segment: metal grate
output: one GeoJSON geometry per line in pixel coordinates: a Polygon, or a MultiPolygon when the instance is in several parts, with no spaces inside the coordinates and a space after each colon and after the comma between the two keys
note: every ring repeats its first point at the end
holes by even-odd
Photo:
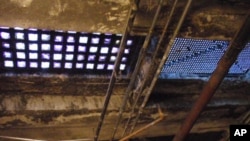
{"type": "MultiPolygon", "coordinates": [[[[197,74],[211,74],[214,70],[216,67],[219,60],[224,53],[227,48],[229,43],[228,41],[208,40],[189,39],[183,38],[176,38],[174,43],[171,49],[169,57],[165,64],[163,68],[162,73],[174,73],[197,74]]],[[[250,61],[246,61],[250,59],[250,43],[248,43],[247,46],[242,52],[239,56],[238,59],[230,69],[229,74],[242,74],[246,72],[250,67],[250,61]]]]}
{"type": "MultiPolygon", "coordinates": [[[[39,72],[72,73],[110,73],[113,69],[117,54],[119,50],[120,41],[122,35],[118,34],[85,33],[70,31],[52,31],[36,29],[8,28],[10,27],[0,27],[0,55],[1,53],[0,68],[1,72],[16,72],[35,73],[39,72]]],[[[120,69],[123,73],[127,69],[131,58],[130,57],[135,48],[135,37],[129,37],[122,59],[120,66],[120,69]]]]}

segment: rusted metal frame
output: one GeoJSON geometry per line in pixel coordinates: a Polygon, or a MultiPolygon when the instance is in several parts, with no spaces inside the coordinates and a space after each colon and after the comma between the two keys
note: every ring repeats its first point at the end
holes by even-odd
{"type": "Polygon", "coordinates": [[[244,23],[239,30],[235,36],[227,50],[221,58],[218,63],[216,68],[212,74],[208,81],[204,87],[199,97],[188,115],[185,120],[180,129],[175,136],[173,140],[174,141],[183,141],[186,137],[192,128],[195,122],[199,116],[202,111],[211,99],[217,89],[228,72],[230,68],[237,58],[239,54],[243,49],[247,43],[249,39],[250,34],[250,19],[249,12],[244,23]]]}
{"type": "MultiPolygon", "coordinates": [[[[159,0],[159,3],[154,17],[149,31],[148,35],[147,35],[139,54],[139,57],[136,64],[135,69],[132,75],[130,83],[128,87],[128,93],[126,94],[130,94],[134,86],[135,81],[141,67],[141,64],[146,55],[146,53],[148,46],[149,43],[157,21],[161,8],[162,8],[163,0],[159,0]]],[[[128,125],[131,119],[133,113],[134,112],[130,112],[130,118],[128,120],[123,133],[122,135],[123,137],[128,127],[128,125]]],[[[134,111],[134,109],[136,105],[139,98],[136,98],[136,99],[132,107],[132,111],[134,111]]],[[[129,97],[129,95],[126,95],[125,97],[126,103],[124,104],[126,104],[129,97]]],[[[139,97],[139,96],[140,95],[136,96],[139,97]]],[[[124,108],[125,110],[125,107],[124,108]]]]}
{"type": "MultiPolygon", "coordinates": [[[[129,96],[132,88],[133,88],[134,82],[136,80],[130,80],[130,82],[127,89],[126,88],[125,96],[124,96],[122,104],[119,110],[119,113],[118,118],[116,122],[116,125],[115,125],[113,133],[110,140],[112,141],[113,140],[115,136],[119,125],[121,121],[122,115],[126,107],[129,96]]],[[[134,0],[134,6],[131,6],[134,8],[132,8],[130,20],[128,24],[129,29],[128,32],[130,32],[132,26],[135,18],[135,16],[137,12],[139,5],[140,0],[134,0]]]]}
{"type": "Polygon", "coordinates": [[[178,0],[175,0],[170,12],[169,16],[165,25],[163,29],[163,32],[162,32],[159,40],[155,50],[153,56],[152,60],[154,61],[158,52],[159,49],[162,43],[168,28],[171,20],[172,20],[173,15],[176,8],[176,6],[178,2],[178,0]]]}
{"type": "Polygon", "coordinates": [[[94,138],[94,141],[98,141],[98,140],[102,125],[103,125],[103,121],[105,117],[105,116],[108,106],[113,90],[116,81],[117,75],[117,71],[118,73],[119,68],[123,53],[124,53],[126,43],[128,34],[129,34],[129,28],[128,24],[129,25],[131,21],[132,8],[130,8],[130,10],[128,14],[127,23],[124,33],[122,37],[121,42],[119,49],[119,51],[117,55],[117,58],[114,65],[114,71],[113,69],[109,84],[106,94],[104,103],[103,107],[99,120],[98,124],[94,138]]]}
{"type": "MultiPolygon", "coordinates": [[[[125,97],[124,97],[122,105],[119,111],[119,116],[116,124],[115,131],[113,134],[113,137],[121,120],[122,114],[124,111],[125,110],[128,99],[131,93],[135,83],[136,77],[138,74],[139,69],[141,64],[142,59],[145,57],[146,52],[149,41],[152,35],[153,30],[154,26],[151,26],[150,32],[149,33],[147,37],[139,54],[139,57],[134,71],[131,78],[130,82],[126,91],[125,97]]],[[[157,24],[156,23],[156,20],[154,20],[152,24],[153,25],[157,24]]]]}
{"type": "Polygon", "coordinates": [[[162,69],[169,55],[170,51],[171,48],[177,35],[178,34],[184,20],[191,5],[192,1],[193,0],[188,0],[188,1],[181,16],[176,28],[171,38],[169,43],[166,48],[166,50],[160,63],[158,67],[151,83],[146,92],[146,94],[137,114],[135,120],[131,129],[131,131],[133,131],[140,117],[147,102],[154,87],[162,69]]]}
{"type": "Polygon", "coordinates": [[[139,129],[132,133],[126,136],[119,140],[120,141],[125,141],[138,134],[147,129],[156,124],[164,119],[164,113],[163,115],[162,111],[158,105],[158,108],[159,118],[158,118],[152,122],[139,129]]]}

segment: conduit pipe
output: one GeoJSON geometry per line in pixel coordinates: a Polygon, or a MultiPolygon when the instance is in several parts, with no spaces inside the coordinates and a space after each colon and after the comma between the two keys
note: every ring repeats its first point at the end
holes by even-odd
{"type": "Polygon", "coordinates": [[[158,108],[159,118],[158,118],[152,122],[148,124],[134,132],[126,136],[119,140],[120,141],[126,141],[132,137],[138,134],[147,129],[156,124],[164,119],[164,113],[163,115],[162,111],[158,105],[158,108]]]}
{"type": "Polygon", "coordinates": [[[131,77],[131,79],[127,89],[125,93],[125,96],[123,100],[122,106],[120,107],[118,119],[115,126],[113,134],[111,139],[112,141],[117,131],[117,129],[120,123],[122,117],[122,113],[123,113],[126,107],[128,99],[134,86],[136,79],[136,77],[138,74],[142,61],[144,58],[146,54],[146,51],[148,47],[149,42],[152,36],[153,31],[155,27],[156,23],[157,20],[162,6],[163,0],[160,0],[159,3],[157,10],[152,23],[151,27],[150,27],[148,35],[147,35],[139,54],[139,59],[138,57],[137,62],[135,68],[131,77]]]}
{"type": "Polygon", "coordinates": [[[183,22],[190,7],[192,2],[192,0],[188,0],[188,1],[181,16],[176,28],[170,40],[170,41],[167,46],[162,59],[157,69],[153,79],[147,91],[142,104],[141,105],[137,114],[133,125],[131,129],[131,133],[133,131],[139,119],[140,115],[141,115],[146,104],[155,85],[161,71],[169,55],[170,51],[171,48],[177,35],[178,34],[183,22]]]}
{"type": "Polygon", "coordinates": [[[125,30],[121,40],[121,45],[120,43],[119,51],[117,55],[117,58],[115,62],[114,69],[112,72],[112,73],[109,84],[106,94],[104,103],[103,107],[99,120],[98,124],[94,138],[94,141],[98,141],[98,140],[102,125],[103,125],[103,121],[105,117],[106,112],[108,107],[109,102],[113,91],[114,85],[116,81],[117,73],[119,69],[119,68],[123,53],[125,49],[126,42],[129,30],[129,26],[131,23],[131,15],[133,10],[131,7],[130,10],[128,14],[127,22],[125,30]]]}
{"type": "Polygon", "coordinates": [[[208,103],[221,83],[223,79],[226,75],[228,72],[230,68],[237,58],[237,57],[241,51],[242,51],[246,44],[249,39],[250,34],[250,19],[249,12],[243,24],[239,30],[236,34],[227,50],[219,61],[217,66],[206,84],[203,89],[198,99],[194,105],[190,112],[186,118],[180,129],[177,133],[173,140],[174,141],[183,141],[192,128],[195,122],[200,114],[204,108],[208,103]]]}

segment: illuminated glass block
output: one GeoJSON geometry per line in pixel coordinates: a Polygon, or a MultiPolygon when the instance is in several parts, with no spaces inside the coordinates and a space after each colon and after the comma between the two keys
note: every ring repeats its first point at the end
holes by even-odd
{"type": "Polygon", "coordinates": [[[113,47],[111,53],[115,54],[116,53],[117,53],[119,49],[117,47],[113,47]]]}
{"type": "Polygon", "coordinates": [[[81,36],[79,39],[79,43],[84,43],[85,45],[88,41],[88,37],[84,36],[81,36]]]}
{"type": "Polygon", "coordinates": [[[30,31],[37,31],[37,29],[35,28],[29,28],[30,31]]]}
{"type": "Polygon", "coordinates": [[[42,62],[41,64],[41,68],[46,69],[50,67],[50,62],[42,62]]]}
{"type": "Polygon", "coordinates": [[[75,34],[77,32],[75,31],[68,31],[66,32],[75,34]]]}
{"type": "Polygon", "coordinates": [[[48,34],[42,34],[41,37],[42,41],[49,41],[50,39],[50,35],[48,34]]]}
{"type": "Polygon", "coordinates": [[[32,51],[38,51],[38,44],[29,44],[29,50],[32,51]]]}
{"type": "Polygon", "coordinates": [[[2,43],[2,46],[5,48],[10,48],[10,44],[8,43],[2,43]]]}
{"type": "Polygon", "coordinates": [[[29,33],[28,36],[29,41],[37,41],[38,39],[38,35],[33,33],[29,33]]]}
{"type": "Polygon", "coordinates": [[[66,54],[65,59],[66,60],[73,60],[74,56],[73,54],[66,54]]]}
{"type": "Polygon", "coordinates": [[[94,64],[90,63],[87,63],[86,68],[89,69],[94,69],[94,64]]]}
{"type": "Polygon", "coordinates": [[[100,39],[98,37],[94,37],[91,39],[91,43],[94,44],[98,44],[100,39]]]}
{"type": "Polygon", "coordinates": [[[24,61],[18,61],[17,63],[17,67],[22,68],[26,67],[26,62],[24,61]]]}
{"type": "Polygon", "coordinates": [[[42,57],[41,58],[45,60],[49,60],[50,58],[50,54],[48,53],[42,53],[42,57]]]}
{"type": "Polygon", "coordinates": [[[124,52],[125,54],[129,54],[130,50],[129,52],[129,49],[125,49],[124,52]]]}
{"type": "Polygon", "coordinates": [[[61,68],[61,63],[57,62],[54,62],[53,65],[54,68],[61,68]]]}
{"type": "Polygon", "coordinates": [[[122,62],[127,62],[127,58],[126,57],[122,57],[122,62]]]}
{"type": "Polygon", "coordinates": [[[24,40],[24,33],[17,32],[16,34],[15,32],[15,35],[16,39],[23,40],[24,40]]]}
{"type": "Polygon", "coordinates": [[[129,46],[133,44],[133,41],[131,40],[127,40],[127,45],[129,46]]]}
{"type": "Polygon", "coordinates": [[[72,36],[68,36],[67,41],[69,43],[74,43],[75,41],[74,37],[72,36]]]}
{"type": "Polygon", "coordinates": [[[103,70],[105,66],[104,64],[98,64],[97,67],[98,70],[103,70]]]}
{"type": "Polygon", "coordinates": [[[55,45],[54,47],[54,51],[56,51],[61,52],[62,50],[62,45],[55,45]]]}
{"type": "Polygon", "coordinates": [[[16,49],[20,50],[24,50],[25,48],[25,44],[20,42],[16,43],[16,49]]]}
{"type": "Polygon", "coordinates": [[[7,67],[14,67],[14,65],[13,61],[6,60],[5,62],[4,60],[4,66],[7,67]]]}
{"type": "Polygon", "coordinates": [[[106,61],[106,56],[99,56],[99,61],[101,62],[106,61]]]}
{"type": "Polygon", "coordinates": [[[99,48],[95,47],[91,46],[89,51],[92,53],[96,53],[98,49],[99,48]]]}
{"type": "Polygon", "coordinates": [[[109,50],[109,48],[107,47],[102,47],[100,51],[100,53],[105,54],[107,54],[109,50]]]}
{"type": "Polygon", "coordinates": [[[0,29],[9,29],[11,27],[0,27],[0,29]]]}
{"type": "Polygon", "coordinates": [[[17,52],[16,54],[18,59],[25,59],[26,57],[25,53],[23,52],[17,52]]]}
{"type": "Polygon", "coordinates": [[[72,63],[67,62],[64,64],[64,68],[67,69],[71,69],[72,67],[72,63]]]}
{"type": "Polygon", "coordinates": [[[88,61],[94,61],[96,56],[94,55],[89,55],[88,57],[88,61]]]}
{"type": "Polygon", "coordinates": [[[68,52],[74,52],[74,46],[72,45],[67,45],[66,50],[68,52]]]}
{"type": "Polygon", "coordinates": [[[114,65],[110,64],[109,64],[107,68],[107,70],[113,70],[114,69],[114,65]]]}
{"type": "Polygon", "coordinates": [[[12,57],[12,53],[10,52],[4,52],[3,55],[5,58],[11,58],[12,57]]]}
{"type": "Polygon", "coordinates": [[[38,68],[38,63],[36,62],[30,62],[30,68],[38,68]]]}
{"type": "Polygon", "coordinates": [[[1,32],[0,34],[2,39],[10,39],[10,33],[6,32],[1,32]]]}
{"type": "Polygon", "coordinates": [[[53,60],[62,60],[62,54],[53,54],[53,60]]]}
{"type": "Polygon", "coordinates": [[[104,44],[110,44],[111,42],[111,38],[105,38],[104,40],[104,44]]]}
{"type": "Polygon", "coordinates": [[[61,36],[57,35],[56,37],[55,35],[55,42],[62,42],[63,40],[63,36],[61,36]]]}
{"type": "Polygon", "coordinates": [[[14,27],[15,30],[25,30],[23,28],[19,27],[14,27]]]}
{"type": "Polygon", "coordinates": [[[85,58],[85,56],[83,55],[77,55],[77,60],[79,61],[83,61],[85,58]]]}
{"type": "Polygon", "coordinates": [[[86,52],[86,47],[84,46],[78,46],[78,52],[86,52]]]}
{"type": "Polygon", "coordinates": [[[42,51],[50,51],[50,44],[42,44],[41,47],[42,51]]]}
{"type": "Polygon", "coordinates": [[[114,62],[116,60],[116,56],[111,56],[110,59],[111,62],[114,62]]]}
{"type": "Polygon", "coordinates": [[[29,59],[38,59],[38,54],[36,53],[29,53],[29,59]]]}
{"type": "Polygon", "coordinates": [[[84,64],[82,63],[76,63],[76,68],[79,69],[83,69],[84,64]]]}
{"type": "Polygon", "coordinates": [[[120,40],[116,40],[115,43],[115,44],[119,45],[117,44],[120,44],[120,40]]]}
{"type": "Polygon", "coordinates": [[[94,35],[101,35],[101,33],[99,32],[93,32],[94,35]]]}
{"type": "Polygon", "coordinates": [[[120,70],[125,70],[126,65],[124,64],[120,64],[120,68],[119,66],[120,70]]]}

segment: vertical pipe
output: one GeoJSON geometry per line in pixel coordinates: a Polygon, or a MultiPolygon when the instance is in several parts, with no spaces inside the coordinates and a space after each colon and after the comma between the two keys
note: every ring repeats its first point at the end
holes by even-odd
{"type": "Polygon", "coordinates": [[[202,111],[207,104],[209,102],[216,90],[219,86],[225,76],[228,72],[230,68],[237,58],[237,57],[242,50],[245,46],[250,35],[250,19],[249,14],[248,14],[244,23],[235,36],[230,45],[225,53],[219,61],[217,66],[215,70],[212,74],[207,83],[204,87],[198,99],[191,110],[186,119],[182,125],[179,131],[174,138],[173,141],[183,141],[192,128],[195,122],[202,111]]]}
{"type": "Polygon", "coordinates": [[[158,79],[160,73],[164,64],[165,64],[166,60],[167,59],[170,52],[170,50],[172,46],[177,35],[178,34],[183,22],[190,7],[192,2],[192,0],[188,0],[188,1],[182,14],[176,28],[172,37],[170,40],[169,44],[167,45],[166,50],[160,63],[158,68],[157,69],[156,73],[146,93],[146,95],[144,99],[142,104],[141,105],[135,120],[133,125],[131,129],[131,131],[133,131],[141,114],[142,113],[145,106],[155,85],[155,84],[158,79]]]}
{"type": "Polygon", "coordinates": [[[119,51],[117,55],[117,60],[116,58],[114,69],[111,76],[108,88],[106,94],[104,103],[103,107],[99,120],[98,125],[96,131],[96,133],[94,137],[94,141],[98,141],[98,140],[102,125],[103,125],[103,121],[105,117],[105,116],[108,106],[113,90],[116,79],[116,76],[119,69],[119,67],[121,60],[125,47],[126,42],[128,34],[128,25],[130,21],[130,16],[132,12],[132,8],[131,8],[128,15],[127,23],[123,37],[122,37],[120,46],[119,51]]]}
{"type": "Polygon", "coordinates": [[[152,35],[152,33],[156,24],[157,19],[161,9],[163,0],[160,0],[159,5],[158,7],[155,15],[151,26],[149,32],[149,33],[146,38],[144,42],[143,46],[139,54],[139,57],[136,64],[135,69],[132,75],[130,82],[126,91],[125,96],[123,100],[122,106],[120,107],[118,119],[115,126],[114,131],[112,135],[112,137],[111,139],[112,141],[117,131],[117,127],[119,126],[122,116],[122,114],[124,111],[126,107],[127,102],[131,91],[133,89],[137,74],[138,74],[140,67],[142,61],[145,56],[148,45],[152,35]]]}

